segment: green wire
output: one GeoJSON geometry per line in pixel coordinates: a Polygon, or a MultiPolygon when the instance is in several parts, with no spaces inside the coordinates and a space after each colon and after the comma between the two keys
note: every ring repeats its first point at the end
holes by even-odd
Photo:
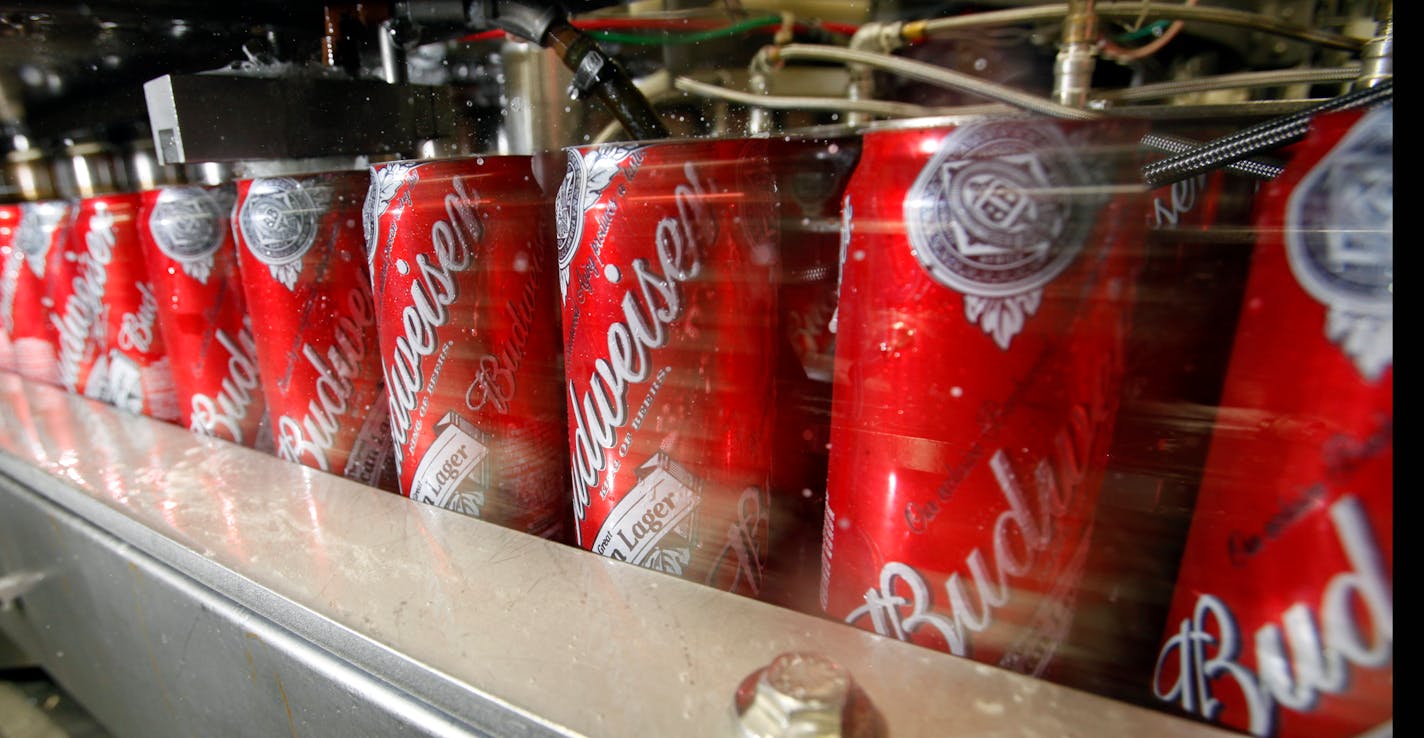
{"type": "Polygon", "coordinates": [[[781,24],[781,19],[776,16],[767,16],[748,20],[722,27],[693,32],[681,33],[662,32],[656,33],[627,33],[615,31],[587,31],[588,35],[600,41],[624,44],[657,46],[675,44],[689,44],[732,36],[764,26],[781,24]]]}
{"type": "Polygon", "coordinates": [[[1165,30],[1171,21],[1165,20],[1161,20],[1149,24],[1138,29],[1121,35],[1115,38],[1114,42],[1123,43],[1135,41],[1146,38],[1160,36],[1165,30]]]}

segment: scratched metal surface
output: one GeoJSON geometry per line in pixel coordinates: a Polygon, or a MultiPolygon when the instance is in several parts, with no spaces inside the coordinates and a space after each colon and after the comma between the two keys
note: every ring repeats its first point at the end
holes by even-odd
{"type": "Polygon", "coordinates": [[[19,641],[42,642],[41,658],[67,686],[122,734],[391,735],[396,733],[627,736],[733,736],[732,694],[743,677],[785,650],[816,650],[844,663],[886,717],[891,736],[1222,736],[1226,733],[727,594],[483,523],[100,405],[0,372],[0,473],[16,482],[0,486],[0,577],[26,567],[49,574],[23,601],[70,608],[69,642],[44,633],[56,621],[35,621],[30,605],[0,615],[0,624],[19,641]],[[149,732],[150,724],[178,727],[149,732]],[[129,707],[98,709],[109,701],[129,707]]]}

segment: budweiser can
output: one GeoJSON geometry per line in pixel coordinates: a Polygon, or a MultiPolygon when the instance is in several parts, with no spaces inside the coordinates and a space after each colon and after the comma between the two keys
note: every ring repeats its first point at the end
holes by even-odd
{"type": "Polygon", "coordinates": [[[774,397],[776,212],[764,141],[712,140],[569,148],[567,171],[557,199],[558,250],[563,313],[575,531],[578,545],[600,554],[748,595],[760,594],[767,547],[774,397]]]}
{"type": "Polygon", "coordinates": [[[109,266],[113,263],[121,229],[112,212],[94,207],[101,201],[90,198],[88,207],[77,201],[73,206],[73,217],[67,238],[61,248],[52,250],[46,266],[47,295],[52,305],[51,319],[56,333],[59,384],[70,391],[105,401],[109,398],[107,374],[107,316],[103,299],[109,282],[109,266]]]}
{"type": "Polygon", "coordinates": [[[50,299],[46,293],[46,275],[51,255],[63,251],[69,232],[69,205],[58,201],[0,205],[0,279],[0,326],[9,344],[7,367],[28,378],[53,384],[60,383],[55,327],[50,318],[50,299]]]}
{"type": "Polygon", "coordinates": [[[780,218],[780,276],[777,290],[778,322],[775,429],[773,435],[773,487],[770,555],[767,562],[765,596],[767,600],[804,612],[816,611],[829,442],[831,381],[834,359],[834,323],[838,288],[841,212],[844,191],[859,153],[859,140],[840,129],[768,138],[768,155],[777,189],[780,218]]]}
{"type": "Polygon", "coordinates": [[[72,240],[76,243],[76,253],[86,253],[97,263],[101,251],[108,249],[109,256],[101,299],[106,355],[101,355],[92,371],[94,375],[103,374],[107,386],[100,396],[121,409],[168,421],[179,421],[179,414],[172,374],[158,320],[158,300],[151,283],[138,233],[138,214],[142,197],[136,193],[124,193],[82,199],[77,206],[72,240]]]}
{"type": "Polygon", "coordinates": [[[1355,112],[1318,117],[1306,139],[1295,147],[1284,174],[1264,187],[1255,219],[1259,234],[1202,485],[1151,687],[1159,699],[1203,719],[1262,736],[1336,737],[1392,733],[1393,656],[1392,229],[1392,108],[1362,114],[1355,112]]]}
{"type": "MultiPolygon", "coordinates": [[[[1143,262],[1127,345],[1123,397],[1110,452],[1111,462],[1099,502],[1087,567],[1088,577],[1079,600],[1071,644],[1058,658],[1075,674],[1074,687],[1146,705],[1153,701],[1147,689],[1200,482],[1251,254],[1251,207],[1259,181],[1219,171],[1154,189],[1148,209],[1143,262]]],[[[1179,124],[1172,129],[1202,141],[1224,133],[1194,127],[1184,131],[1179,124]]]]}
{"type": "Polygon", "coordinates": [[[551,203],[534,180],[530,156],[501,156],[424,162],[398,162],[374,166],[365,211],[380,342],[401,491],[409,497],[543,537],[561,537],[568,511],[567,442],[551,203]]]}
{"type": "Polygon", "coordinates": [[[837,324],[829,478],[823,540],[822,605],[830,616],[888,636],[1042,676],[1071,627],[1118,398],[1134,268],[1143,225],[1132,133],[1120,126],[1067,124],[1033,119],[961,119],[926,127],[888,127],[868,132],[844,202],[846,247],[837,324]]]}
{"type": "Polygon", "coordinates": [[[372,297],[360,215],[371,177],[362,171],[239,180],[233,226],[238,245],[241,279],[252,326],[264,394],[279,457],[390,490],[396,489],[389,422],[376,334],[377,306],[372,297]]]}
{"type": "Polygon", "coordinates": [[[254,335],[238,270],[238,258],[231,225],[236,195],[235,184],[162,187],[143,191],[138,224],[150,281],[159,307],[158,317],[170,361],[180,421],[194,432],[269,451],[274,449],[262,388],[254,335]]]}

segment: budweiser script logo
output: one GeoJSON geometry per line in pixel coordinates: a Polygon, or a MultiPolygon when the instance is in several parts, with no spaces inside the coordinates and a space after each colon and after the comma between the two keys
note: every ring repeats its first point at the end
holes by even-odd
{"type": "Polygon", "coordinates": [[[260,391],[260,378],[256,355],[256,347],[249,317],[244,316],[243,325],[235,340],[220,328],[215,331],[214,338],[229,355],[226,374],[223,378],[216,398],[200,393],[193,394],[190,403],[189,429],[205,436],[217,436],[220,428],[231,441],[241,444],[245,442],[242,429],[256,392],[260,391]]]}
{"type": "Polygon", "coordinates": [[[106,268],[111,261],[116,240],[113,215],[106,211],[99,211],[90,218],[87,231],[84,235],[85,251],[78,256],[78,273],[72,281],[72,293],[60,313],[51,314],[51,321],[57,330],[59,349],[59,369],[61,384],[71,391],[78,392],[80,364],[84,357],[89,336],[101,314],[103,297],[108,276],[106,268]]]}
{"type": "Polygon", "coordinates": [[[283,414],[277,422],[277,453],[281,459],[310,465],[323,471],[330,471],[327,455],[334,443],[355,388],[352,380],[359,376],[363,362],[368,352],[367,337],[375,323],[375,312],[371,297],[360,288],[350,290],[347,297],[347,313],[337,316],[334,328],[334,344],[323,357],[315,347],[303,342],[300,353],[317,375],[312,396],[305,415],[299,419],[283,414]]]}
{"type": "Polygon", "coordinates": [[[510,321],[510,340],[495,354],[486,354],[481,357],[476,377],[467,389],[465,399],[468,409],[479,411],[488,404],[498,413],[506,414],[517,390],[517,373],[523,359],[538,307],[540,281],[544,273],[544,257],[542,249],[535,248],[532,253],[531,264],[518,301],[508,303],[505,309],[510,321]]]}
{"type": "Polygon", "coordinates": [[[1323,588],[1318,610],[1298,601],[1282,612],[1280,625],[1268,622],[1257,630],[1254,637],[1256,671],[1242,662],[1243,634],[1231,607],[1219,597],[1204,592],[1197,598],[1192,617],[1182,619],[1177,631],[1162,647],[1153,677],[1153,692],[1160,700],[1178,703],[1182,709],[1211,721],[1219,720],[1224,705],[1215,695],[1223,689],[1239,692],[1245,704],[1248,730],[1259,737],[1274,734],[1280,707],[1299,712],[1313,711],[1322,695],[1343,694],[1351,685],[1351,666],[1379,670],[1392,662],[1393,620],[1391,585],[1363,507],[1354,496],[1345,496],[1328,508],[1333,530],[1351,569],[1334,574],[1323,588]],[[1165,665],[1176,663],[1176,679],[1164,684],[1165,665]]]}
{"type": "MultiPolygon", "coordinates": [[[[574,510],[578,523],[584,520],[592,491],[600,486],[602,473],[611,466],[606,452],[617,442],[617,430],[629,421],[627,393],[631,385],[648,380],[654,370],[650,351],[668,344],[670,326],[684,314],[682,283],[694,279],[700,272],[699,251],[714,241],[717,227],[707,201],[710,182],[704,185],[691,161],[683,165],[687,182],[676,185],[674,192],[677,214],[659,220],[654,237],[659,271],[651,267],[646,259],[633,259],[631,265],[637,289],[628,289],[620,302],[624,320],[612,322],[607,331],[607,357],[597,359],[583,391],[572,378],[567,384],[574,427],[573,446],[574,510]]],[[[618,285],[624,276],[616,266],[609,263],[604,273],[611,285],[618,285]]]]}
{"type": "MultiPolygon", "coordinates": [[[[977,602],[972,599],[959,571],[952,572],[943,584],[948,601],[948,614],[934,611],[935,604],[927,582],[917,570],[901,562],[889,562],[881,569],[879,590],[869,588],[864,595],[865,603],[848,614],[845,622],[853,624],[868,616],[875,632],[905,641],[924,628],[939,634],[951,654],[968,657],[972,651],[971,634],[984,631],[994,622],[994,611],[1008,604],[1014,593],[1012,581],[1029,575],[1040,555],[1052,549],[1061,519],[1069,512],[1085,478],[1096,435],[1112,411],[1109,399],[1116,360],[1108,357],[1100,367],[1087,405],[1074,405],[1063,428],[1053,438],[1053,461],[1041,457],[1032,470],[1037,496],[1036,513],[1029,507],[1028,497],[1003,450],[994,451],[987,464],[1008,507],[996,519],[992,529],[992,562],[987,561],[983,549],[976,547],[965,557],[964,566],[972,580],[977,602]]],[[[905,507],[907,530],[919,534],[942,512],[940,505],[954,489],[941,490],[939,501],[905,507]]],[[[1016,654],[1005,654],[1006,666],[1017,661],[1016,654]]],[[[1065,588],[1060,597],[1069,597],[1072,593],[1065,588]]],[[[1037,671],[1043,664],[1027,664],[1037,671]]]]}
{"type": "MultiPolygon", "coordinates": [[[[437,221],[431,226],[430,239],[433,258],[425,253],[414,255],[416,277],[410,284],[410,302],[402,309],[400,324],[402,332],[396,339],[385,365],[392,433],[397,464],[403,459],[407,444],[414,437],[412,414],[418,405],[418,394],[425,380],[422,364],[436,350],[438,328],[446,324],[450,316],[448,308],[459,299],[459,287],[452,273],[466,270],[472,263],[472,248],[482,240],[484,231],[474,205],[479,193],[468,194],[459,178],[451,178],[453,192],[446,195],[444,201],[447,219],[437,221]]],[[[396,264],[397,271],[406,274],[410,268],[403,259],[396,264]]]]}
{"type": "Polygon", "coordinates": [[[157,299],[151,286],[145,282],[137,282],[134,287],[140,295],[140,305],[137,311],[124,314],[121,319],[121,326],[116,339],[120,350],[144,353],[148,353],[156,336],[157,299]]]}

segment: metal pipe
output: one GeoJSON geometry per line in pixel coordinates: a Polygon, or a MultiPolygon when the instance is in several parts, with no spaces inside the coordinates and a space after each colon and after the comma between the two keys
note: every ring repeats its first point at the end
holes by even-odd
{"type": "Polygon", "coordinates": [[[874,116],[883,116],[900,118],[944,115],[959,112],[963,108],[937,108],[897,102],[876,100],[848,100],[843,98],[760,95],[726,88],[701,82],[688,77],[678,77],[675,81],[676,88],[688,93],[711,98],[721,99],[753,107],[758,106],[773,109],[839,112],[854,111],[874,116]]]}
{"type": "Polygon", "coordinates": [[[1157,99],[1179,95],[1220,90],[1308,83],[1350,82],[1361,75],[1360,64],[1335,68],[1292,69],[1261,71],[1212,76],[1193,79],[1149,84],[1120,89],[1094,91],[1091,95],[1090,107],[1100,107],[1099,103],[1113,103],[1157,99]]]}
{"type": "MultiPolygon", "coordinates": [[[[1140,2],[1095,3],[1094,11],[1099,19],[1122,19],[1135,20],[1145,15],[1160,18],[1240,27],[1332,48],[1355,52],[1365,44],[1363,40],[1282,22],[1271,16],[1217,7],[1190,6],[1140,2]]],[[[907,38],[936,36],[956,31],[995,25],[1015,25],[1027,22],[1057,20],[1068,14],[1070,6],[1063,4],[992,11],[907,23],[904,32],[907,38]]]]}
{"type": "MultiPolygon", "coordinates": [[[[904,46],[909,39],[905,33],[906,24],[899,22],[890,23],[868,23],[858,29],[849,42],[848,48],[855,51],[874,52],[889,54],[904,46]]],[[[847,88],[847,97],[852,100],[873,100],[875,96],[873,73],[871,68],[862,64],[848,64],[847,69],[849,77],[847,88]]],[[[848,113],[847,120],[848,125],[860,125],[870,121],[869,114],[857,110],[848,113]]]]}
{"type": "Polygon", "coordinates": [[[1070,0],[1067,13],[1063,21],[1062,42],[1055,60],[1053,98],[1058,104],[1075,108],[1085,108],[1096,63],[1096,45],[1097,39],[1096,18],[1093,8],[1093,0],[1070,0]]]}
{"type": "Polygon", "coordinates": [[[1392,3],[1388,3],[1388,7],[1385,11],[1384,19],[1376,36],[1367,43],[1361,52],[1362,64],[1361,74],[1355,82],[1357,88],[1375,87],[1386,80],[1392,79],[1393,57],[1393,24],[1392,3]]]}
{"type": "Polygon", "coordinates": [[[386,19],[380,23],[378,31],[378,44],[383,78],[386,82],[394,84],[407,82],[406,56],[401,36],[403,32],[395,19],[386,19]]]}
{"type": "Polygon", "coordinates": [[[886,54],[873,53],[835,47],[798,44],[792,44],[782,47],[764,47],[759,54],[766,53],[771,61],[786,61],[800,59],[860,64],[890,72],[912,79],[976,95],[1041,114],[1068,119],[1091,120],[1100,118],[1101,114],[1068,106],[942,67],[886,54]]]}

